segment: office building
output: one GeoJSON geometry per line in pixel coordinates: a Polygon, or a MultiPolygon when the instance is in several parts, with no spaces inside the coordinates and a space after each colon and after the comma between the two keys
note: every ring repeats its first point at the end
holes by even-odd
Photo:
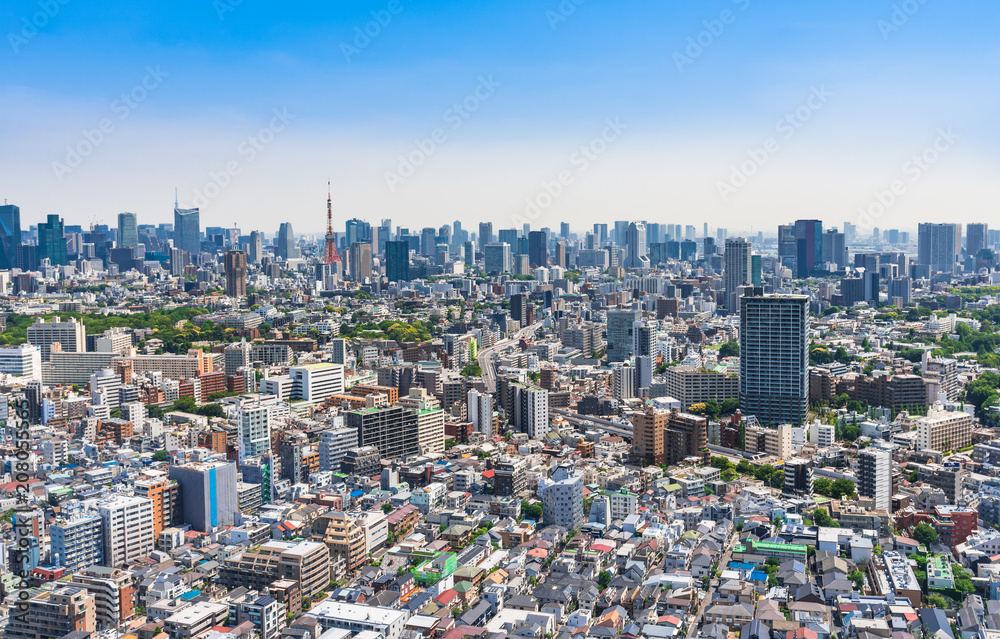
{"type": "Polygon", "coordinates": [[[548,252],[548,235],[547,231],[530,231],[528,234],[528,254],[530,266],[532,268],[549,265],[548,252]]]}
{"type": "Polygon", "coordinates": [[[724,278],[725,308],[731,313],[735,313],[739,308],[738,296],[740,287],[750,284],[752,267],[751,260],[751,244],[743,238],[731,238],[726,240],[725,247],[725,263],[724,278]]]}
{"type": "Polygon", "coordinates": [[[808,301],[805,296],[783,295],[765,295],[761,289],[757,288],[741,299],[740,366],[740,405],[742,413],[756,416],[759,422],[765,424],[801,424],[805,419],[808,400],[808,360],[807,347],[808,301]]]}
{"type": "Polygon", "coordinates": [[[799,495],[808,496],[813,494],[813,473],[812,469],[813,463],[811,460],[797,458],[793,458],[786,461],[784,465],[784,486],[783,493],[787,495],[799,495]]]}
{"type": "Polygon", "coordinates": [[[298,258],[299,254],[291,222],[284,222],[279,225],[278,234],[274,249],[275,257],[281,260],[285,261],[298,258]]]}
{"type": "Polygon", "coordinates": [[[42,359],[40,347],[30,344],[6,345],[0,346],[0,373],[23,377],[26,381],[31,380],[42,381],[42,359]]]}
{"type": "Polygon", "coordinates": [[[409,270],[410,264],[410,253],[409,242],[405,241],[385,241],[386,269],[386,276],[389,282],[402,282],[410,280],[409,270]]]}
{"type": "Polygon", "coordinates": [[[969,257],[975,258],[981,251],[989,246],[988,239],[988,225],[984,223],[972,223],[966,225],[966,252],[969,257]]]}
{"type": "Polygon", "coordinates": [[[137,217],[136,213],[124,212],[118,214],[117,243],[118,247],[138,249],[139,243],[137,217]]]}
{"type": "Polygon", "coordinates": [[[372,248],[371,243],[367,242],[362,243],[356,242],[350,245],[348,260],[350,277],[352,281],[362,283],[371,280],[372,276],[372,248]]]}
{"type": "Polygon", "coordinates": [[[64,322],[56,319],[47,322],[41,318],[36,319],[27,329],[27,342],[40,348],[42,362],[49,362],[52,344],[56,343],[60,344],[62,353],[83,353],[86,349],[86,338],[84,325],[73,317],[64,322]]]}
{"type": "Polygon", "coordinates": [[[97,509],[102,521],[104,544],[104,565],[111,567],[119,566],[148,556],[154,549],[155,540],[152,501],[145,497],[116,495],[98,502],[97,509]]]}
{"type": "Polygon", "coordinates": [[[262,235],[259,231],[255,230],[250,233],[246,247],[247,259],[248,263],[257,265],[260,264],[263,256],[263,240],[262,235]]]}
{"type": "Polygon", "coordinates": [[[38,243],[36,251],[36,258],[39,263],[47,258],[53,266],[68,264],[68,258],[67,241],[65,237],[63,220],[57,215],[47,215],[47,221],[39,224],[37,228],[38,236],[38,243]]]}
{"type": "Polygon", "coordinates": [[[858,489],[859,496],[872,498],[875,504],[875,508],[879,510],[891,511],[892,499],[892,455],[887,451],[873,447],[869,447],[860,451],[858,455],[859,468],[858,473],[859,484],[858,489]]]}
{"type": "Polygon", "coordinates": [[[823,230],[821,220],[797,220],[794,225],[794,231],[796,252],[795,254],[796,276],[801,278],[810,276],[822,266],[824,259],[822,252],[823,246],[823,230]]]}
{"type": "Polygon", "coordinates": [[[641,320],[641,311],[629,309],[609,309],[607,313],[607,359],[609,363],[625,361],[632,356],[634,324],[641,320]]]}
{"type": "Polygon", "coordinates": [[[835,228],[826,231],[823,235],[823,240],[822,253],[824,262],[834,264],[838,270],[844,269],[848,263],[848,254],[845,234],[840,232],[835,228]]]}
{"type": "Polygon", "coordinates": [[[958,240],[961,228],[954,224],[942,223],[919,223],[918,228],[918,248],[917,263],[922,266],[927,267],[930,275],[938,272],[950,274],[954,272],[955,260],[960,248],[958,240]]]}
{"type": "Polygon", "coordinates": [[[201,238],[200,215],[199,209],[184,209],[174,208],[174,247],[186,252],[193,258],[201,252],[201,238]]]}
{"type": "Polygon", "coordinates": [[[624,264],[624,268],[644,269],[650,267],[650,262],[647,254],[646,227],[643,222],[633,222],[628,224],[625,230],[624,244],[626,251],[626,256],[624,264]]]}
{"type": "Polygon", "coordinates": [[[372,408],[347,412],[345,416],[346,425],[358,432],[358,445],[362,447],[375,446],[381,458],[399,460],[404,460],[420,455],[419,432],[417,427],[418,417],[414,411],[400,406],[372,408]]]}
{"type": "Polygon", "coordinates": [[[399,399],[397,405],[409,409],[414,412],[417,418],[417,435],[420,454],[444,452],[444,430],[445,412],[440,406],[440,401],[423,388],[410,388],[408,395],[399,399]]]}
{"type": "Polygon", "coordinates": [[[477,239],[481,249],[493,241],[493,224],[490,222],[479,222],[479,234],[477,239]]]}
{"type": "Polygon", "coordinates": [[[513,267],[513,260],[511,252],[511,245],[504,243],[486,245],[484,249],[484,267],[487,274],[501,275],[500,274],[510,273],[513,267]]]}
{"type": "Polygon", "coordinates": [[[11,270],[20,266],[21,229],[20,220],[20,211],[18,205],[0,205],[0,270],[11,270]]]}
{"type": "Polygon", "coordinates": [[[169,469],[169,478],[176,481],[180,487],[183,522],[200,532],[210,532],[220,527],[235,525],[234,514],[238,511],[237,502],[236,479],[237,472],[236,464],[229,462],[194,462],[182,466],[171,465],[169,469]]]}
{"type": "Polygon", "coordinates": [[[226,293],[229,297],[240,298],[246,296],[247,268],[247,254],[239,250],[230,250],[225,253],[224,259],[224,263],[226,282],[226,293]]]}
{"type": "Polygon", "coordinates": [[[343,393],[345,381],[344,369],[342,365],[327,363],[319,363],[291,367],[288,372],[292,382],[292,398],[317,402],[321,402],[330,396],[343,393]]]}
{"type": "Polygon", "coordinates": [[[680,401],[682,410],[687,410],[691,405],[704,402],[711,399],[721,402],[726,399],[739,398],[740,380],[738,375],[712,370],[702,370],[686,365],[669,366],[663,374],[666,396],[675,398],[680,401]]]}

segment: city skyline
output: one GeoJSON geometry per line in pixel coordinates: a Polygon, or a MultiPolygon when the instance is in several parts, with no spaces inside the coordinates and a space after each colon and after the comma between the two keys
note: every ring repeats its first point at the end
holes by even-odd
{"type": "Polygon", "coordinates": [[[530,221],[535,229],[577,219],[583,228],[606,218],[666,221],[696,218],[743,233],[808,216],[839,226],[891,201],[870,225],[897,229],[923,221],[986,221],[1000,190],[996,183],[996,87],[987,74],[998,48],[988,33],[1000,9],[982,2],[947,8],[929,4],[845,4],[821,11],[788,3],[721,2],[705,6],[656,8],[630,3],[507,4],[503,8],[454,6],[420,7],[401,2],[352,3],[351,7],[307,7],[297,14],[274,16],[248,4],[224,0],[149,8],[129,7],[112,19],[74,4],[60,5],[39,24],[37,3],[14,2],[0,13],[8,25],[6,78],[0,85],[8,152],[0,165],[10,184],[0,196],[22,207],[25,228],[55,213],[73,225],[135,211],[141,220],[166,218],[175,186],[182,208],[200,207],[203,225],[268,229],[274,216],[307,232],[322,232],[323,182],[332,175],[335,217],[418,219],[436,226],[458,219],[469,228],[486,218],[500,228],[530,221]],[[399,156],[430,155],[409,175],[399,156]]]}

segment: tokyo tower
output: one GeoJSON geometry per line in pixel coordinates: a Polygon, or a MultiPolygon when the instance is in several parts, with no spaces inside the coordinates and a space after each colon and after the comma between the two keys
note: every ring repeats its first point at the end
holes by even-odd
{"type": "Polygon", "coordinates": [[[328,182],[327,220],[327,229],[325,239],[325,250],[324,263],[331,264],[341,261],[336,249],[336,240],[333,229],[332,208],[332,200],[329,180],[328,182]]]}

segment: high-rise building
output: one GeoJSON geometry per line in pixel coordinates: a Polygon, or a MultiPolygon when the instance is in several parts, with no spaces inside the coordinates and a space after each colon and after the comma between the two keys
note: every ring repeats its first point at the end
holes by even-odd
{"type": "Polygon", "coordinates": [[[823,265],[824,257],[822,252],[823,246],[822,236],[823,232],[822,222],[818,220],[796,220],[794,227],[796,246],[796,277],[807,277],[823,265]]]}
{"type": "Polygon", "coordinates": [[[118,215],[117,241],[118,247],[137,249],[139,243],[137,217],[136,213],[124,212],[118,215]]]}
{"type": "Polygon", "coordinates": [[[51,346],[56,343],[60,344],[62,353],[83,353],[86,349],[86,340],[84,324],[72,317],[65,322],[54,319],[48,322],[40,318],[27,328],[27,340],[29,344],[40,347],[42,362],[48,362],[52,351],[51,346]]]}
{"type": "Polygon", "coordinates": [[[481,432],[488,438],[492,437],[493,433],[493,398],[490,394],[482,393],[474,389],[468,392],[467,407],[467,414],[468,418],[473,424],[473,428],[475,432],[481,432]]]}
{"type": "Polygon", "coordinates": [[[641,320],[641,312],[633,309],[609,309],[607,313],[607,356],[608,362],[622,362],[632,356],[634,327],[635,323],[641,320]]]}
{"type": "Polygon", "coordinates": [[[478,242],[481,250],[493,241],[493,224],[490,222],[481,222],[479,225],[479,229],[478,242]]]}
{"type": "Polygon", "coordinates": [[[643,411],[636,411],[629,413],[629,418],[633,425],[632,460],[637,463],[658,465],[664,463],[664,432],[670,411],[650,407],[643,411]]]}
{"type": "Polygon", "coordinates": [[[514,426],[518,431],[527,433],[530,439],[541,439],[549,432],[549,420],[548,411],[549,405],[548,396],[549,392],[543,388],[512,383],[511,387],[514,393],[513,403],[514,413],[514,426]]]}
{"type": "Polygon", "coordinates": [[[0,205],[0,270],[9,270],[20,266],[19,252],[21,241],[20,211],[18,205],[0,205]]]}
{"type": "Polygon", "coordinates": [[[267,454],[270,450],[271,443],[270,410],[267,406],[245,402],[241,402],[237,411],[237,424],[239,429],[238,440],[238,456],[240,464],[249,458],[267,454]]]}
{"type": "Polygon", "coordinates": [[[795,226],[791,225],[779,225],[778,230],[778,253],[779,261],[781,265],[792,269],[793,274],[796,273],[796,263],[797,247],[795,230],[795,226]]]}
{"type": "Polygon", "coordinates": [[[532,231],[528,233],[528,254],[530,266],[533,268],[540,266],[549,266],[548,251],[548,232],[543,230],[541,231],[532,231]]]}
{"type": "Polygon", "coordinates": [[[350,279],[355,282],[364,282],[371,279],[372,275],[372,246],[370,242],[356,242],[350,245],[348,262],[349,262],[350,279]]]}
{"type": "Polygon", "coordinates": [[[631,222],[625,229],[624,245],[626,250],[626,256],[624,268],[630,268],[639,269],[648,268],[650,264],[647,254],[646,233],[646,225],[642,222],[631,222]]]}
{"type": "Polygon", "coordinates": [[[180,501],[180,488],[177,482],[167,478],[166,474],[161,471],[150,471],[147,475],[138,479],[134,483],[134,491],[136,496],[144,497],[150,500],[152,504],[152,510],[154,538],[158,538],[163,530],[181,522],[180,501]]]}
{"type": "Polygon", "coordinates": [[[735,313],[739,307],[739,300],[738,296],[740,287],[750,284],[752,267],[751,260],[751,244],[742,237],[727,239],[725,245],[725,266],[724,275],[725,307],[731,313],[735,313]]]}
{"type": "Polygon", "coordinates": [[[808,399],[807,350],[808,299],[804,296],[786,295],[765,295],[762,289],[754,288],[752,294],[741,297],[740,366],[740,408],[746,414],[755,415],[762,424],[801,423],[805,420],[808,399]]]}
{"type": "Polygon", "coordinates": [[[930,274],[940,272],[949,274],[954,272],[955,259],[960,245],[956,243],[959,232],[955,224],[937,223],[919,223],[918,228],[918,254],[917,261],[919,265],[928,267],[930,274]]]}
{"type": "Polygon", "coordinates": [[[835,228],[826,231],[823,235],[822,255],[824,261],[835,264],[839,270],[847,267],[848,255],[845,234],[840,232],[835,228]]]}
{"type": "Polygon", "coordinates": [[[410,259],[409,241],[386,241],[384,250],[386,257],[386,277],[391,282],[400,282],[409,281],[410,277],[409,273],[410,259]]]}
{"type": "Polygon", "coordinates": [[[508,243],[487,244],[484,249],[484,267],[487,274],[498,274],[510,273],[513,267],[513,260],[511,252],[511,247],[508,243]]]}
{"type": "Polygon", "coordinates": [[[109,566],[117,566],[146,557],[154,550],[155,539],[152,501],[146,497],[115,495],[98,503],[97,509],[102,519],[104,542],[104,565],[109,566]]]}
{"type": "Polygon", "coordinates": [[[230,250],[225,253],[224,261],[226,280],[226,292],[229,297],[240,298],[246,296],[247,264],[247,254],[239,250],[230,250]]]}
{"type": "Polygon", "coordinates": [[[37,260],[48,258],[52,265],[64,265],[68,263],[67,241],[64,234],[64,222],[58,215],[47,215],[47,221],[38,225],[38,235],[37,260]]]}
{"type": "Polygon", "coordinates": [[[255,264],[260,264],[263,254],[263,240],[262,235],[259,231],[255,230],[250,233],[246,251],[248,263],[255,264]]]}
{"type": "Polygon", "coordinates": [[[875,503],[875,508],[880,510],[891,511],[892,489],[892,473],[893,467],[892,456],[889,452],[873,447],[868,447],[859,452],[858,457],[859,466],[858,475],[859,482],[858,491],[859,496],[872,498],[875,503]]]}
{"type": "Polygon", "coordinates": [[[285,261],[299,257],[299,252],[295,242],[295,238],[291,222],[284,222],[279,225],[278,235],[275,246],[275,256],[280,259],[285,261]]]}
{"type": "Polygon", "coordinates": [[[436,249],[436,244],[437,230],[431,227],[426,227],[421,230],[420,239],[420,254],[429,257],[434,257],[436,249]]]}
{"type": "Polygon", "coordinates": [[[192,256],[197,256],[201,251],[201,241],[200,212],[198,208],[190,209],[184,209],[174,208],[174,246],[186,252],[192,256]]]}
{"type": "Polygon", "coordinates": [[[679,463],[688,457],[700,456],[707,446],[707,439],[708,421],[707,417],[681,412],[674,408],[669,414],[664,430],[664,462],[671,465],[679,463]]]}
{"type": "Polygon", "coordinates": [[[234,513],[238,512],[236,483],[237,465],[231,462],[196,462],[183,465],[170,465],[169,476],[180,485],[183,521],[195,530],[202,532],[209,532],[219,527],[234,525],[234,513]]]}
{"type": "Polygon", "coordinates": [[[979,252],[988,246],[988,225],[984,223],[971,223],[966,225],[966,252],[969,257],[976,257],[979,252]]]}

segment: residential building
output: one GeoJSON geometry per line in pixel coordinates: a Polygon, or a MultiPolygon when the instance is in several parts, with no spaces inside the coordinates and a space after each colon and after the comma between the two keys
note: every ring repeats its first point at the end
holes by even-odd
{"type": "Polygon", "coordinates": [[[754,415],[761,424],[800,424],[805,420],[808,401],[808,361],[807,346],[808,300],[805,296],[789,295],[765,295],[761,288],[753,288],[752,293],[741,298],[740,369],[740,407],[743,414],[754,415]]]}
{"type": "Polygon", "coordinates": [[[116,494],[99,502],[97,508],[102,520],[104,547],[104,565],[111,567],[120,566],[126,563],[146,557],[153,551],[156,538],[154,533],[153,504],[150,499],[136,496],[130,497],[116,494]]]}
{"type": "Polygon", "coordinates": [[[873,498],[876,509],[891,511],[892,491],[892,455],[887,451],[872,447],[868,447],[859,452],[858,459],[859,464],[858,477],[859,481],[858,494],[863,497],[873,498]]]}
{"type": "Polygon", "coordinates": [[[330,579],[330,553],[326,545],[313,541],[285,542],[272,540],[246,551],[230,556],[220,568],[218,582],[229,589],[243,586],[259,590],[266,589],[274,580],[289,579],[298,582],[302,597],[311,597],[328,587],[330,579]]]}
{"type": "Polygon", "coordinates": [[[61,586],[52,590],[24,591],[29,597],[22,603],[27,607],[18,607],[17,612],[10,615],[3,635],[9,639],[29,639],[60,638],[77,632],[81,636],[88,636],[97,631],[95,596],[84,588],[73,586],[61,586]]]}
{"type": "Polygon", "coordinates": [[[171,465],[169,469],[169,478],[176,481],[180,486],[183,521],[188,524],[195,530],[202,532],[211,532],[219,527],[235,525],[234,515],[238,510],[236,483],[237,465],[230,462],[194,462],[184,465],[171,465]]]}

